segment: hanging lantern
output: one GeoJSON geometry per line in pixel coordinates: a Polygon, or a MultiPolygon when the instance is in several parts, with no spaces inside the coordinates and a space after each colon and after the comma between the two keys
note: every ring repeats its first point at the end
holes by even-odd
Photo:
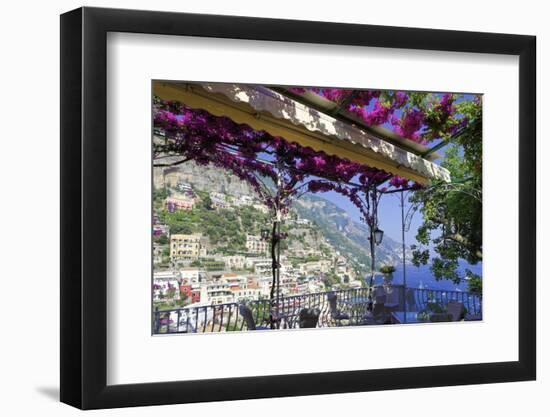
{"type": "Polygon", "coordinates": [[[384,233],[383,230],[382,230],[377,227],[374,231],[373,233],[374,237],[374,240],[377,245],[379,245],[382,241],[384,233]]]}

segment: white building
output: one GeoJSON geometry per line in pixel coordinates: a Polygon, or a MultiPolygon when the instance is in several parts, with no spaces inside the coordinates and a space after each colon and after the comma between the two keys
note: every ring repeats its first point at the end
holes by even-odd
{"type": "Polygon", "coordinates": [[[246,276],[244,275],[237,274],[233,273],[224,273],[221,277],[221,282],[226,282],[231,287],[236,287],[234,286],[242,287],[246,287],[247,285],[248,280],[246,276]]]}
{"type": "Polygon", "coordinates": [[[270,262],[271,262],[271,258],[267,257],[263,256],[265,257],[246,257],[244,263],[245,269],[254,268],[255,264],[259,263],[270,262]]]}
{"type": "Polygon", "coordinates": [[[156,280],[177,280],[181,277],[177,271],[168,270],[164,270],[166,271],[155,271],[153,275],[153,279],[156,280]]]}
{"type": "Polygon", "coordinates": [[[249,206],[254,204],[255,199],[252,197],[248,195],[241,195],[239,196],[234,198],[233,201],[233,205],[238,207],[239,206],[249,206]]]}
{"type": "Polygon", "coordinates": [[[233,302],[233,294],[228,283],[219,281],[217,282],[206,283],[202,285],[200,290],[201,292],[200,297],[201,303],[212,304],[216,304],[229,303],[233,302]]]}
{"type": "Polygon", "coordinates": [[[186,195],[190,197],[195,197],[194,192],[191,185],[188,183],[180,179],[176,185],[176,189],[181,193],[186,195]]]}
{"type": "Polygon", "coordinates": [[[162,263],[162,257],[163,247],[162,245],[154,244],[153,245],[153,262],[155,265],[158,264],[162,263]]]}
{"type": "Polygon", "coordinates": [[[268,243],[264,240],[258,235],[251,235],[247,234],[246,239],[246,246],[248,253],[257,254],[266,254],[268,249],[268,243]]]}
{"type": "Polygon", "coordinates": [[[226,195],[222,193],[216,192],[211,192],[210,195],[210,199],[212,203],[212,206],[217,209],[223,209],[228,208],[228,205],[226,199],[226,195]]]}
{"type": "Polygon", "coordinates": [[[271,276],[272,274],[272,262],[271,260],[269,261],[259,262],[254,264],[254,272],[258,277],[271,276]]]}
{"type": "Polygon", "coordinates": [[[236,255],[232,256],[224,256],[223,259],[225,263],[227,269],[236,270],[241,270],[245,269],[245,257],[241,255],[236,255]]]}
{"type": "Polygon", "coordinates": [[[264,298],[269,298],[270,294],[272,281],[272,277],[265,276],[263,277],[257,278],[257,284],[259,288],[259,292],[261,297],[264,298]]]}
{"type": "Polygon", "coordinates": [[[251,300],[256,300],[260,298],[262,292],[259,286],[249,286],[245,287],[233,287],[232,290],[234,302],[241,302],[251,300]]]}
{"type": "Polygon", "coordinates": [[[190,284],[196,284],[205,281],[206,277],[206,272],[199,268],[185,268],[179,270],[182,282],[190,284]]]}

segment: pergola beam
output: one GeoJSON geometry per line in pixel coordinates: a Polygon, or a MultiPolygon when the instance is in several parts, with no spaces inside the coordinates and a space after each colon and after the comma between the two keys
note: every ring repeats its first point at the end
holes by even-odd
{"type": "MultiPolygon", "coordinates": [[[[292,123],[284,118],[276,117],[270,112],[256,109],[253,105],[258,101],[263,105],[268,106],[273,98],[267,95],[262,96],[262,91],[254,88],[245,91],[237,90],[236,86],[231,92],[238,100],[233,100],[221,93],[217,92],[221,85],[207,85],[154,81],[153,86],[153,92],[162,99],[178,101],[192,108],[203,109],[216,116],[225,116],[240,124],[247,124],[253,129],[266,131],[273,136],[282,137],[289,141],[320,151],[383,170],[392,174],[397,175],[422,184],[428,184],[432,177],[438,177],[445,176],[445,170],[438,166],[417,156],[396,148],[391,144],[381,143],[387,153],[376,152],[363,144],[347,140],[339,139],[338,129],[334,135],[326,135],[317,130],[311,130],[298,123],[292,123]],[[392,154],[404,155],[411,164],[417,163],[421,165],[425,172],[420,172],[385,155],[392,154]]],[[[312,109],[305,113],[310,123],[316,123],[320,128],[324,127],[323,123],[327,124],[327,118],[315,120],[317,110],[312,109]]],[[[346,126],[344,132],[341,122],[337,122],[343,136],[349,134],[350,127],[346,126]]],[[[285,102],[280,103],[276,102],[280,110],[288,113],[288,108],[280,107],[289,104],[285,102]]],[[[367,137],[365,132],[361,132],[367,141],[379,140],[367,137]]],[[[288,97],[280,99],[291,101],[288,97]]]]}

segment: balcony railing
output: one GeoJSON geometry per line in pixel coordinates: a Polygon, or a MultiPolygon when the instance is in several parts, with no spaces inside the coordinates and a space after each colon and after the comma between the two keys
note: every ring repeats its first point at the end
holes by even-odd
{"type": "MultiPolygon", "coordinates": [[[[298,327],[300,311],[305,308],[316,309],[320,312],[317,327],[326,327],[363,324],[369,301],[367,288],[331,291],[336,295],[336,308],[330,306],[327,292],[288,296],[280,298],[279,304],[273,307],[280,317],[279,328],[290,329],[298,327]],[[338,319],[339,315],[349,317],[345,320],[338,319]]],[[[249,330],[246,322],[239,310],[239,302],[198,306],[192,306],[169,310],[155,311],[153,315],[153,334],[182,333],[205,333],[249,330]]],[[[402,285],[385,286],[387,292],[397,291],[397,297],[393,308],[400,311],[416,312],[421,311],[430,303],[437,303],[444,308],[450,300],[459,301],[465,306],[467,317],[481,319],[481,300],[479,296],[467,292],[408,288],[404,293],[402,285]]],[[[270,301],[266,299],[246,302],[256,327],[269,327],[270,301]]]]}

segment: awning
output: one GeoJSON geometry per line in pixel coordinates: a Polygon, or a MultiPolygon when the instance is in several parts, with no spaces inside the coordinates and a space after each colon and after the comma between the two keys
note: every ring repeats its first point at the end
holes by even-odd
{"type": "Polygon", "coordinates": [[[213,83],[189,83],[162,81],[154,81],[153,86],[153,93],[162,99],[178,101],[190,107],[203,109],[216,116],[227,116],[237,123],[244,123],[257,130],[263,130],[274,136],[279,136],[303,146],[308,146],[317,151],[322,151],[377,168],[426,185],[433,179],[450,181],[449,172],[444,168],[406,149],[408,140],[401,138],[403,146],[398,146],[399,142],[395,137],[384,139],[354,124],[341,121],[325,113],[270,88],[241,84],[213,83]]]}

